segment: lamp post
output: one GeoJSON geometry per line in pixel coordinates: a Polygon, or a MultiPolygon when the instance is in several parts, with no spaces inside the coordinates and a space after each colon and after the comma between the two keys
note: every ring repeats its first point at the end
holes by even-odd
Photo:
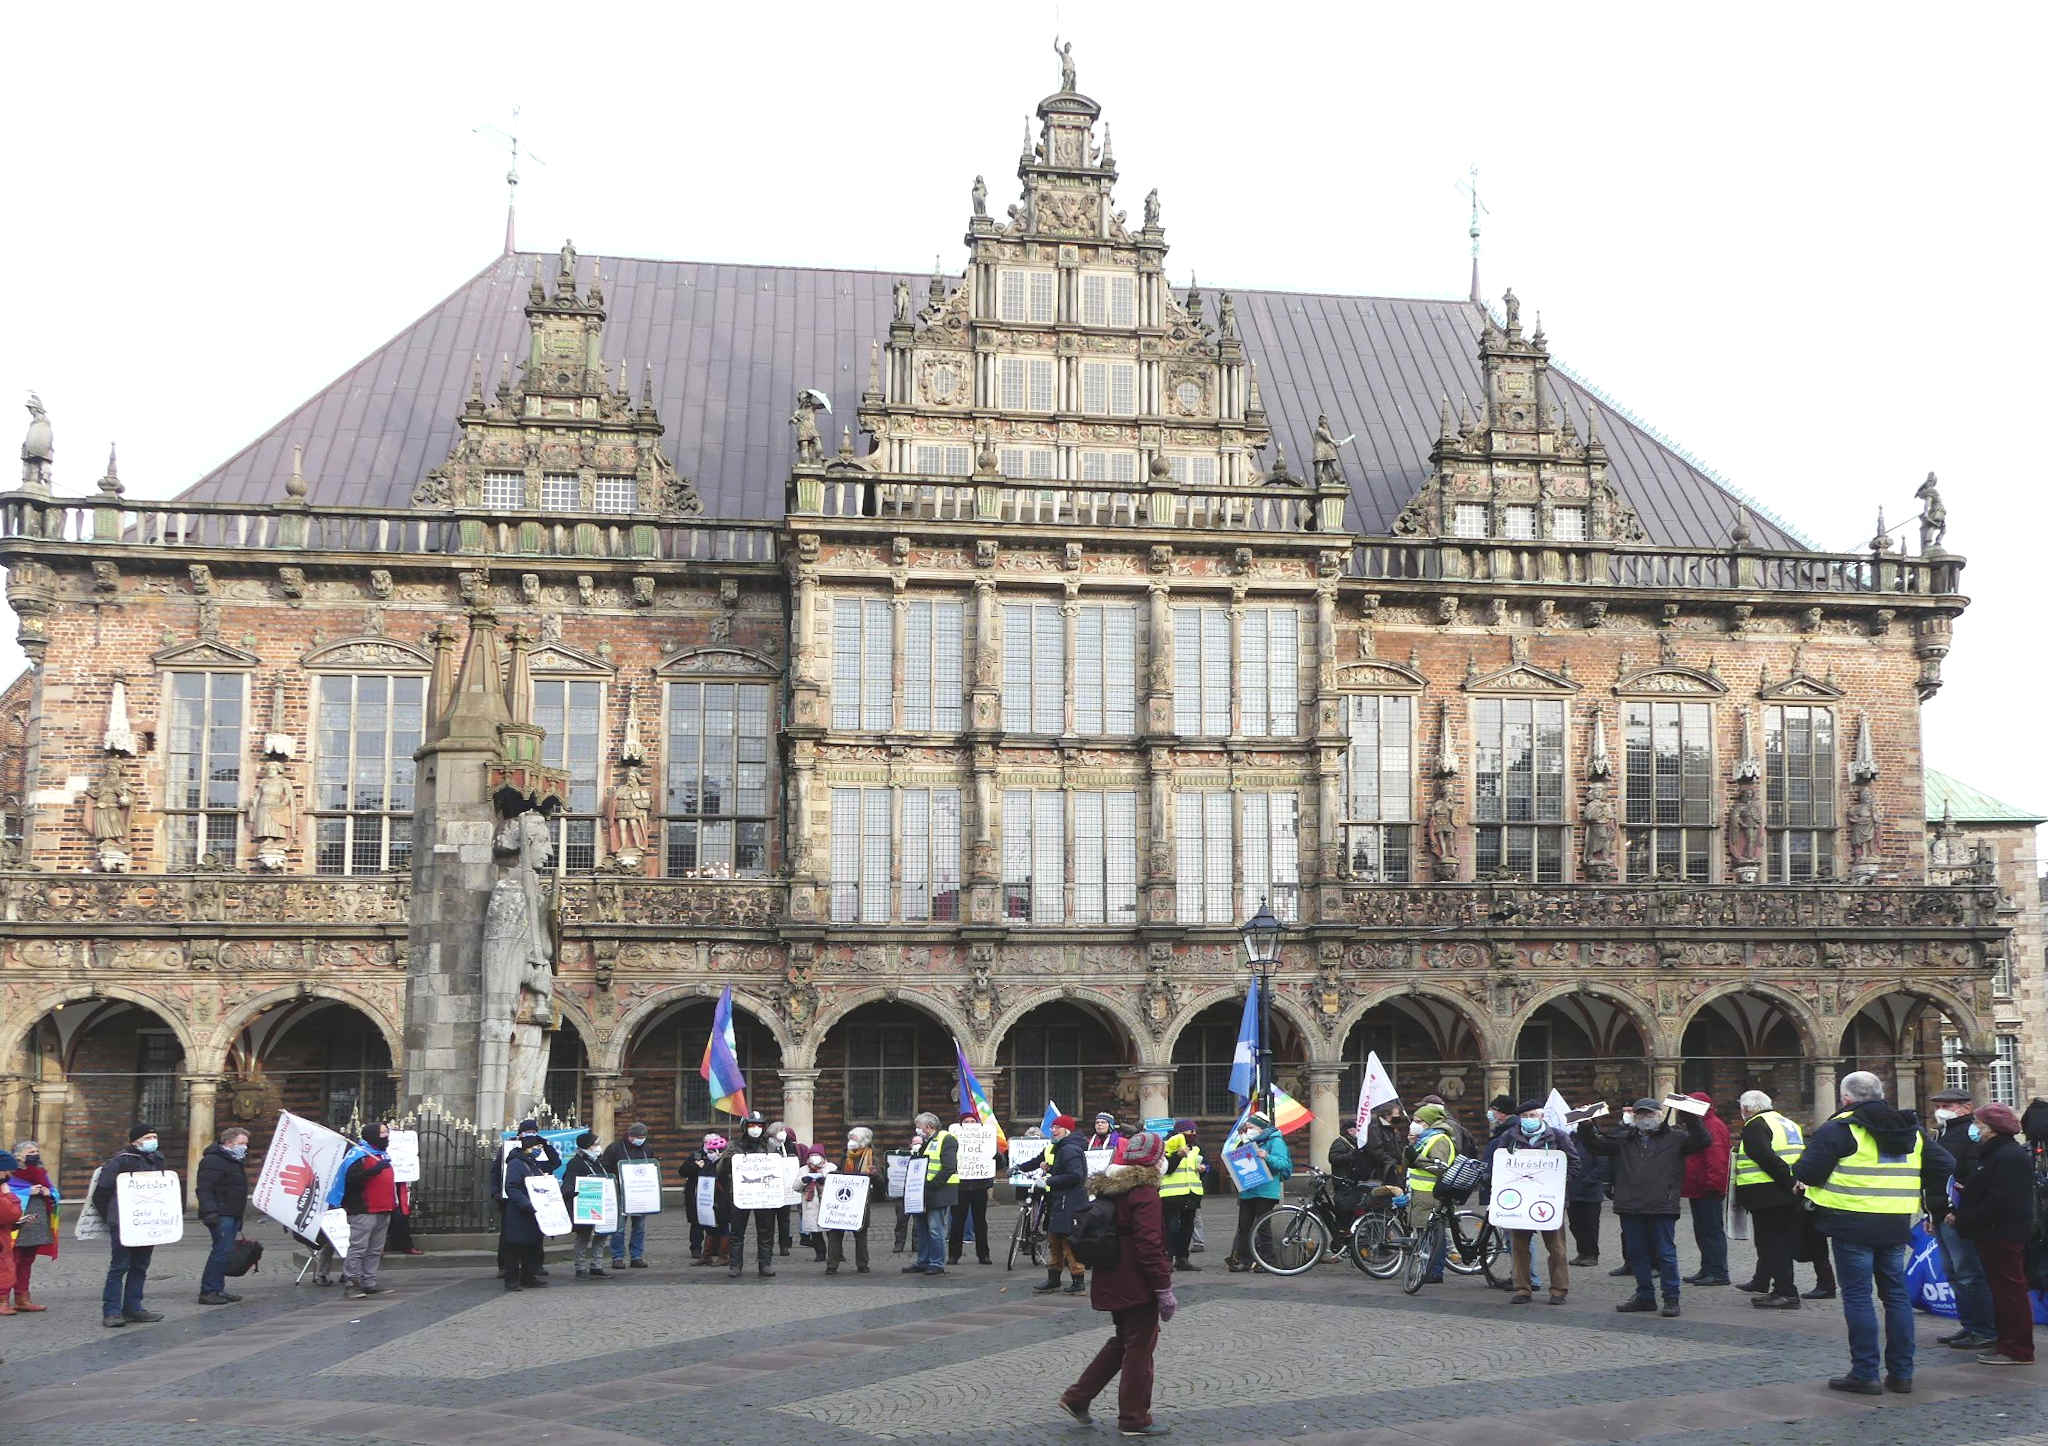
{"type": "Polygon", "coordinates": [[[1283,925],[1271,911],[1266,899],[1262,897],[1259,910],[1240,929],[1248,961],[1259,990],[1259,1033],[1257,1090],[1265,1109],[1270,1111],[1273,1106],[1271,1095],[1273,1053],[1270,1028],[1270,979],[1277,961],[1283,925]]]}

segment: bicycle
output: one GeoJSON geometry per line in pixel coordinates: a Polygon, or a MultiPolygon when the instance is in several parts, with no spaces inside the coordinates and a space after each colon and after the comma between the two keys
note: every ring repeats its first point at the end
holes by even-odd
{"type": "Polygon", "coordinates": [[[1398,1212],[1407,1205],[1409,1196],[1394,1197],[1390,1202],[1396,1213],[1389,1215],[1385,1236],[1366,1272],[1383,1279],[1400,1272],[1404,1294],[1418,1294],[1432,1260],[1442,1251],[1446,1268],[1459,1275],[1483,1275],[1491,1288],[1506,1288],[1509,1281],[1495,1270],[1504,1252],[1502,1235],[1476,1210],[1460,1208],[1464,1192],[1457,1192],[1458,1199],[1450,1199],[1440,1186],[1432,1209],[1422,1226],[1411,1234],[1398,1224],[1398,1212]],[[1391,1269],[1386,1263],[1387,1252],[1395,1252],[1391,1269]],[[1465,1231],[1468,1223],[1475,1227],[1469,1238],[1465,1231]]]}
{"type": "Polygon", "coordinates": [[[1268,1273],[1292,1277],[1312,1269],[1332,1248],[1339,1256],[1350,1253],[1356,1210],[1338,1205],[1336,1178],[1310,1165],[1305,1168],[1313,1183],[1308,1204],[1283,1204],[1266,1214],[1253,1229],[1250,1242],[1253,1258],[1268,1273]]]}
{"type": "Polygon", "coordinates": [[[1044,1227],[1044,1204],[1048,1193],[1041,1174],[1035,1182],[1020,1188],[1021,1198],[1006,1257],[1006,1270],[1012,1270],[1021,1250],[1032,1266],[1040,1266],[1047,1236],[1044,1227]]]}

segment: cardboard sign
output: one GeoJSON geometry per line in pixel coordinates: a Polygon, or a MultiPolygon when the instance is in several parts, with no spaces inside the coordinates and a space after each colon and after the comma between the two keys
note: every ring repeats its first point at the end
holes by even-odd
{"type": "Polygon", "coordinates": [[[1687,1095],[1674,1094],[1666,1097],[1662,1103],[1667,1108],[1702,1117],[1708,1112],[1709,1106],[1707,1102],[1696,1100],[1687,1095]]]}
{"type": "Polygon", "coordinates": [[[390,1162],[394,1184],[416,1183],[421,1177],[419,1137],[416,1131],[392,1129],[389,1133],[387,1156],[390,1162]]]}
{"type": "Polygon", "coordinates": [[[803,1202],[803,1195],[799,1177],[801,1170],[801,1163],[795,1156],[781,1156],[781,1161],[784,1189],[784,1195],[781,1202],[781,1207],[800,1206],[803,1202]]]}
{"type": "Polygon", "coordinates": [[[1224,1152],[1224,1160],[1240,1193],[1246,1190],[1271,1183],[1274,1177],[1256,1146],[1248,1143],[1224,1152]]]}
{"type": "Polygon", "coordinates": [[[715,1175],[707,1174],[699,1177],[695,1187],[695,1202],[698,1224],[707,1227],[713,1227],[717,1224],[716,1181],[715,1175]]]}
{"type": "Polygon", "coordinates": [[[324,1126],[281,1110],[277,1125],[249,1198],[252,1206],[302,1239],[310,1240],[317,1234],[333,1178],[350,1145],[344,1136],[324,1126]]]}
{"type": "Polygon", "coordinates": [[[1011,1139],[1009,1151],[1011,1173],[1040,1168],[1051,1142],[1041,1138],[1011,1139]]]}
{"type": "Polygon", "coordinates": [[[887,1183],[886,1192],[889,1197],[899,1199],[903,1198],[909,1162],[909,1157],[901,1154],[891,1154],[886,1157],[887,1165],[887,1183]]]}
{"type": "Polygon", "coordinates": [[[1567,1111],[1566,1119],[1568,1123],[1574,1125],[1589,1120],[1597,1120],[1607,1116],[1609,1112],[1606,1102],[1597,1102],[1591,1105],[1567,1111]]]}
{"type": "Polygon", "coordinates": [[[904,1214],[921,1214],[926,1212],[924,1201],[927,1178],[927,1165],[921,1157],[909,1162],[911,1168],[907,1168],[904,1180],[903,1208],[904,1214]]]}
{"type": "Polygon", "coordinates": [[[119,1175],[116,1180],[117,1238],[125,1248],[148,1247],[175,1243],[182,1238],[184,1231],[183,1200],[176,1173],[169,1170],[133,1171],[119,1175]]]}
{"type": "Polygon", "coordinates": [[[996,1142],[994,1127],[985,1123],[963,1124],[955,1126],[953,1132],[957,1141],[957,1172],[962,1180],[992,1180],[995,1174],[996,1142]]]}
{"type": "Polygon", "coordinates": [[[1163,1138],[1174,1133],[1174,1117],[1153,1117],[1142,1120],[1141,1127],[1143,1131],[1159,1134],[1163,1138]]]}
{"type": "Polygon", "coordinates": [[[1558,1229],[1564,1218],[1564,1200],[1569,1162],[1567,1153],[1560,1150],[1494,1150],[1488,1218],[1494,1228],[1545,1231],[1558,1229]]]}
{"type": "Polygon", "coordinates": [[[659,1165],[656,1161],[622,1161],[619,1168],[619,1180],[623,1202],[623,1214],[634,1216],[661,1213],[662,1199],[659,1165]]]}
{"type": "Polygon", "coordinates": [[[609,1234],[617,1229],[618,1221],[617,1197],[611,1180],[601,1176],[584,1176],[575,1181],[576,1192],[572,1208],[572,1224],[580,1226],[593,1226],[597,1234],[609,1234]]]}
{"type": "Polygon", "coordinates": [[[348,1216],[342,1208],[329,1208],[323,1215],[319,1223],[319,1232],[326,1237],[336,1253],[346,1257],[352,1237],[348,1216]]]}
{"type": "Polygon", "coordinates": [[[1085,1151],[1087,1173],[1092,1176],[1109,1168],[1114,1160],[1114,1149],[1098,1149],[1085,1151]]]}
{"type": "Polygon", "coordinates": [[[740,1152],[730,1156],[733,1208],[739,1211],[782,1209],[788,1193],[785,1169],[785,1157],[769,1154],[740,1152]]]}
{"type": "Polygon", "coordinates": [[[827,1230],[859,1230],[863,1226],[871,1180],[866,1175],[835,1175],[826,1181],[822,1189],[815,1229],[827,1230]]]}
{"type": "Polygon", "coordinates": [[[550,1237],[571,1234],[572,1223],[564,1202],[559,1182],[551,1175],[527,1176],[524,1184],[532,1203],[538,1228],[541,1234],[550,1237]]]}

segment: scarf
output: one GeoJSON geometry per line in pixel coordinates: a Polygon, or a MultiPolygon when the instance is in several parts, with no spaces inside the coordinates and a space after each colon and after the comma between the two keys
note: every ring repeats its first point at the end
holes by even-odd
{"type": "Polygon", "coordinates": [[[34,1167],[25,1166],[19,1167],[12,1172],[10,1178],[30,1186],[40,1185],[46,1188],[54,1189],[54,1185],[44,1167],[39,1165],[34,1167]]]}

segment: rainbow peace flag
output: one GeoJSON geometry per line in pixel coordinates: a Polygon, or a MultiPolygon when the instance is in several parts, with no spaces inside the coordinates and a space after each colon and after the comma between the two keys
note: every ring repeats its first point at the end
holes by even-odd
{"type": "Polygon", "coordinates": [[[1309,1123],[1314,1118],[1310,1111],[1276,1084],[1270,1086],[1271,1105],[1270,1114],[1276,1130],[1283,1136],[1309,1123]]]}
{"type": "Polygon", "coordinates": [[[998,1151],[1007,1151],[1007,1137],[988,1101],[985,1091],[972,1069],[956,1038],[956,1055],[958,1078],[958,1089],[963,1111],[971,1107],[982,1123],[994,1127],[998,1151]]]}
{"type": "Polygon", "coordinates": [[[748,1109],[744,1089],[744,1079],[736,1059],[736,1037],[732,1021],[732,990],[729,984],[723,991],[717,1004],[710,1034],[700,1068],[700,1076],[709,1084],[713,1109],[737,1116],[745,1115],[748,1109]]]}

